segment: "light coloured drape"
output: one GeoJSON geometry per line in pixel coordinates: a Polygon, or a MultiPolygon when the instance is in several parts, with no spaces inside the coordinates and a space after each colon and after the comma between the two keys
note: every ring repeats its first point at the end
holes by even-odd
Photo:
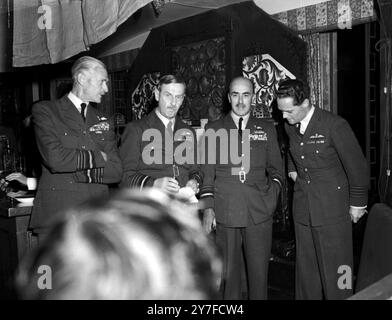
{"type": "Polygon", "coordinates": [[[45,0],[16,0],[14,4],[13,67],[19,67],[53,63],[59,62],[88,49],[92,45],[104,39],[115,32],[120,24],[126,20],[136,11],[153,0],[45,0]]]}

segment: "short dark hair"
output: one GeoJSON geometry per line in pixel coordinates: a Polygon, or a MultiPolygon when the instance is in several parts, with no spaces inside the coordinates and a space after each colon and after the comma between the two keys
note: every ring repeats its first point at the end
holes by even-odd
{"type": "Polygon", "coordinates": [[[22,299],[156,299],[216,299],[221,268],[221,261],[211,240],[203,231],[196,209],[156,189],[145,189],[141,190],[125,190],[106,199],[93,199],[82,205],[66,211],[53,226],[44,240],[33,254],[27,255],[20,265],[17,280],[19,291],[22,299]],[[40,275],[37,271],[42,266],[49,266],[52,271],[52,290],[40,290],[37,286],[40,275]]]}
{"type": "Polygon", "coordinates": [[[170,75],[165,75],[161,77],[157,86],[157,89],[160,90],[161,86],[164,84],[176,83],[183,84],[186,88],[186,83],[182,76],[178,75],[174,75],[168,74],[170,75]]]}
{"type": "Polygon", "coordinates": [[[277,98],[282,98],[289,97],[293,98],[293,104],[296,105],[301,105],[304,101],[305,99],[309,99],[309,86],[300,80],[296,79],[285,79],[280,81],[278,85],[278,89],[276,93],[277,98]]]}

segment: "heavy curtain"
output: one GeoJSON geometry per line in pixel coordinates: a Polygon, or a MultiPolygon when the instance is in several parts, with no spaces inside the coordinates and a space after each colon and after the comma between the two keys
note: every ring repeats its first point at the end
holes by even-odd
{"type": "Polygon", "coordinates": [[[392,182],[391,178],[392,162],[392,141],[391,137],[392,133],[392,121],[391,117],[392,113],[392,21],[392,1],[388,0],[378,0],[380,15],[381,38],[378,45],[383,61],[384,68],[381,72],[381,85],[384,89],[381,95],[381,116],[383,123],[382,123],[381,152],[381,164],[379,182],[379,188],[380,200],[392,207],[392,182]]]}
{"type": "Polygon", "coordinates": [[[336,33],[310,33],[312,34],[301,35],[301,37],[307,44],[307,71],[308,83],[310,87],[310,95],[311,103],[316,106],[327,111],[336,112],[337,107],[334,102],[334,94],[333,86],[334,84],[332,71],[335,66],[333,48],[336,44],[336,33]]]}
{"type": "Polygon", "coordinates": [[[55,63],[66,59],[88,49],[92,45],[104,39],[115,32],[119,26],[125,21],[136,11],[153,0],[35,0],[15,0],[14,5],[13,57],[13,67],[19,67],[55,63]]]}

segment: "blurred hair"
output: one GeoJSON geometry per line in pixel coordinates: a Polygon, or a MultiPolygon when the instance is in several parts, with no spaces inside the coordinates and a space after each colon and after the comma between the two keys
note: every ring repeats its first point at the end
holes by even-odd
{"type": "Polygon", "coordinates": [[[157,86],[157,89],[160,90],[162,85],[166,84],[175,83],[183,84],[185,88],[186,87],[186,83],[184,79],[181,76],[177,75],[172,75],[168,74],[170,75],[165,75],[161,77],[157,86]]]}
{"type": "Polygon", "coordinates": [[[309,89],[308,85],[304,83],[300,80],[294,79],[285,79],[281,81],[280,81],[278,85],[278,89],[276,93],[277,98],[282,98],[289,97],[293,98],[293,104],[296,105],[301,105],[304,101],[305,99],[309,99],[309,89]]]}
{"type": "Polygon", "coordinates": [[[141,191],[124,191],[107,199],[92,200],[85,204],[70,210],[53,225],[50,232],[34,254],[27,257],[21,264],[17,278],[17,284],[21,297],[25,299],[207,299],[216,298],[221,265],[214,245],[203,231],[196,212],[188,206],[155,189],[145,189],[141,191]],[[36,272],[41,265],[51,266],[52,274],[52,290],[40,290],[37,286],[40,275],[36,272]]]}
{"type": "Polygon", "coordinates": [[[84,71],[92,70],[98,67],[106,70],[106,67],[104,63],[97,59],[90,56],[84,56],[76,60],[71,69],[72,77],[74,82],[76,82],[77,75],[84,71]]]}

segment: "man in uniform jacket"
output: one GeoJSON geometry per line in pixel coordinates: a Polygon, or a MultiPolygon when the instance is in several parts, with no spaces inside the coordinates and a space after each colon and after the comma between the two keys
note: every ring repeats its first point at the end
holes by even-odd
{"type": "Polygon", "coordinates": [[[115,137],[112,125],[108,119],[87,103],[92,102],[100,103],[102,95],[108,92],[107,82],[108,77],[105,65],[100,61],[94,58],[86,56],[77,60],[72,67],[73,87],[70,93],[56,101],[42,101],[33,106],[32,113],[37,144],[42,158],[42,174],[40,178],[32,212],[31,227],[39,234],[45,233],[51,219],[61,211],[71,206],[79,204],[94,196],[106,195],[108,191],[107,184],[119,182],[121,178],[122,168],[117,149],[115,137]]]}
{"type": "Polygon", "coordinates": [[[161,79],[153,94],[158,102],[158,106],[142,119],[130,122],[127,126],[121,138],[120,155],[124,170],[120,187],[130,188],[156,187],[170,193],[178,193],[181,187],[190,187],[196,195],[199,190],[199,185],[202,179],[197,161],[197,142],[195,130],[183,122],[177,114],[184,100],[186,85],[183,79],[177,76],[165,75],[161,79]]]}
{"type": "Polygon", "coordinates": [[[224,266],[221,288],[224,299],[241,299],[241,271],[242,251],[244,254],[248,283],[248,299],[267,299],[267,285],[268,269],[272,240],[272,216],[276,208],[281,187],[282,171],[282,161],[274,125],[266,120],[256,118],[251,115],[251,103],[254,92],[252,81],[242,77],[238,77],[232,80],[228,97],[231,107],[231,112],[224,117],[207,125],[203,139],[205,153],[202,157],[205,163],[201,165],[204,180],[200,195],[205,207],[203,219],[203,224],[207,233],[216,228],[217,243],[222,251],[224,266]],[[210,136],[214,137],[225,136],[216,140],[217,147],[211,144],[210,136]],[[237,161],[237,156],[241,161],[237,161]]]}
{"type": "Polygon", "coordinates": [[[344,119],[331,113],[312,106],[309,100],[309,88],[299,80],[284,80],[279,86],[277,93],[277,104],[287,122],[285,126],[290,140],[290,154],[292,160],[289,164],[289,175],[295,182],[294,189],[293,210],[296,238],[296,299],[344,299],[352,294],[353,251],[352,242],[352,226],[351,221],[356,222],[365,212],[367,202],[368,182],[367,162],[349,125],[344,119]]]}

